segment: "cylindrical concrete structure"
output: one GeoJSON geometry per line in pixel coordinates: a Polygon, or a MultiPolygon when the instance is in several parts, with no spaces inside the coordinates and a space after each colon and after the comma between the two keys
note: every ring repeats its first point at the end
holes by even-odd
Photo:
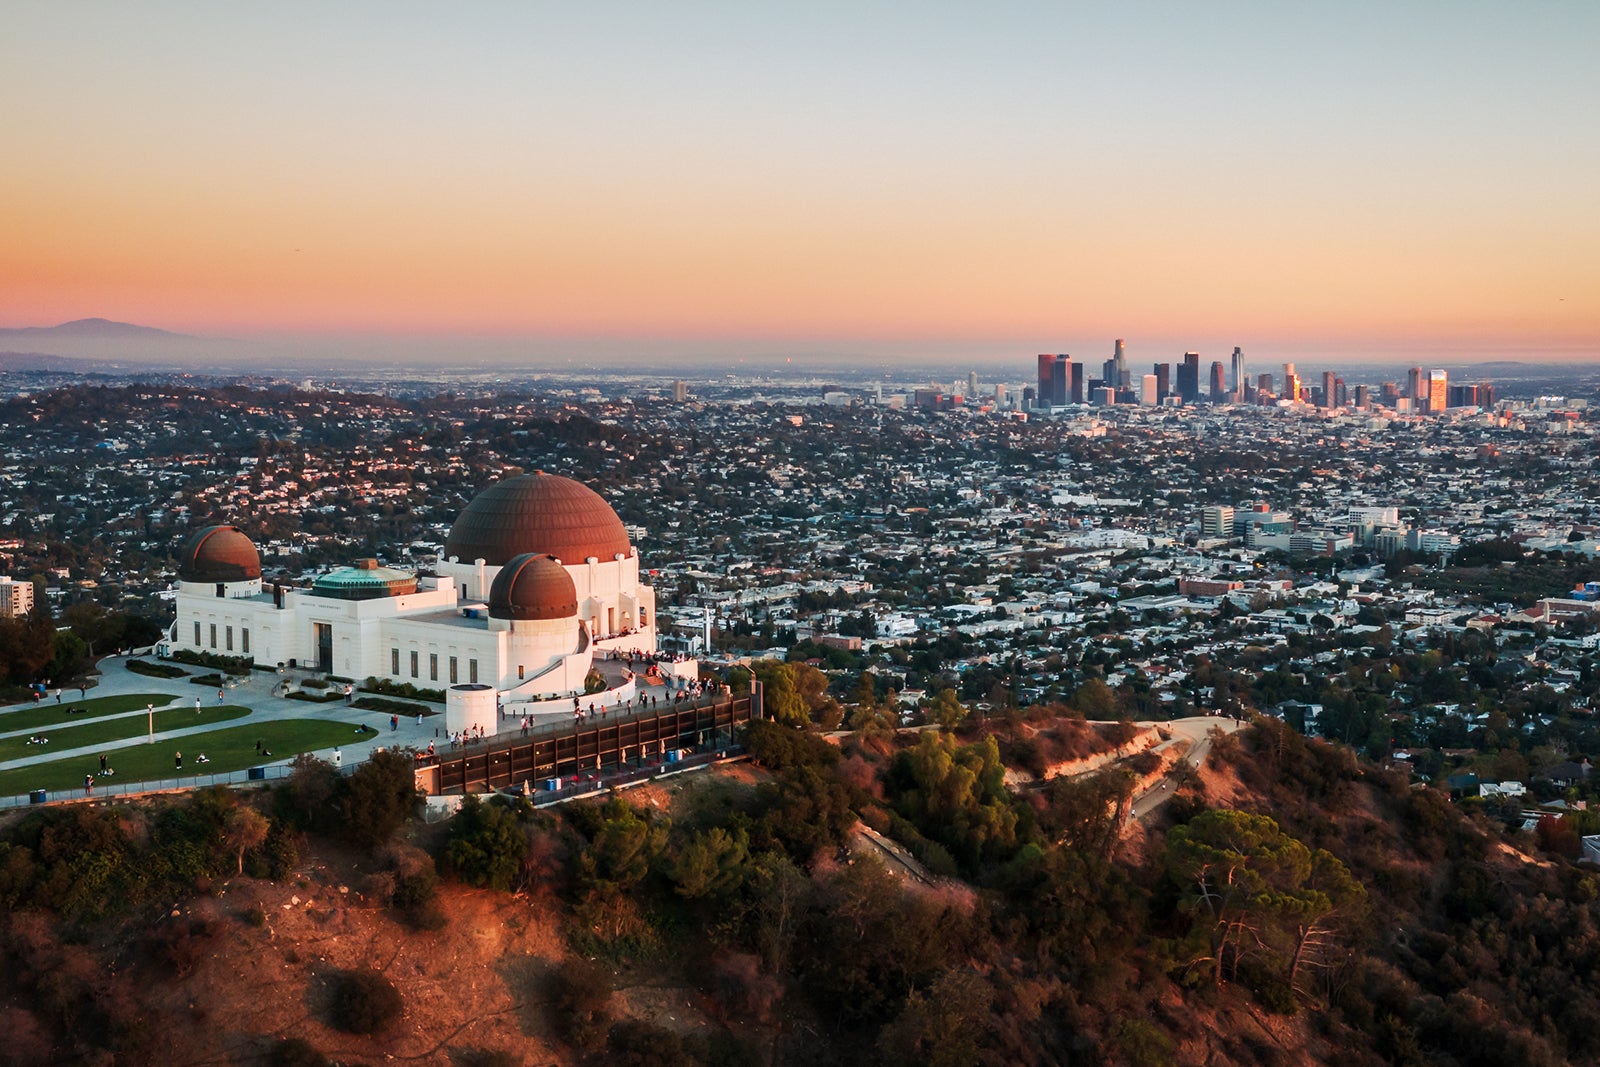
{"type": "Polygon", "coordinates": [[[446,728],[449,733],[454,733],[481,728],[484,735],[491,736],[497,732],[499,720],[496,688],[488,684],[472,683],[451,686],[446,693],[446,728]]]}

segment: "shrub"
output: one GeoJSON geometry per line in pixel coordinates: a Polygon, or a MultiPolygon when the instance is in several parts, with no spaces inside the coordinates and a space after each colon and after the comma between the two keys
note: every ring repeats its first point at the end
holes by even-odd
{"type": "Polygon", "coordinates": [[[514,814],[501,804],[481,802],[476,795],[468,794],[451,823],[451,834],[445,855],[450,866],[461,880],[472,886],[509,890],[519,872],[528,847],[527,839],[514,814]]]}
{"type": "Polygon", "coordinates": [[[373,753],[352,775],[342,780],[340,803],[345,836],[354,844],[364,847],[374,847],[387,841],[402,824],[416,812],[421,798],[415,787],[414,760],[411,756],[391,750],[373,753]]]}
{"type": "Polygon", "coordinates": [[[522,1057],[504,1050],[472,1049],[453,1053],[453,1062],[463,1067],[519,1067],[523,1062],[522,1057]]]}
{"type": "Polygon", "coordinates": [[[392,901],[396,907],[411,908],[433,902],[437,892],[437,873],[433,858],[419,848],[398,844],[387,847],[379,856],[395,879],[392,901]]]}
{"type": "Polygon", "coordinates": [[[611,975],[604,966],[594,961],[579,958],[563,967],[556,977],[557,987],[554,998],[557,1025],[563,1039],[575,1048],[591,1048],[607,1033],[611,1021],[610,1008],[612,993],[611,975]]]}
{"type": "Polygon", "coordinates": [[[438,714],[436,710],[420,704],[374,696],[368,696],[355,699],[352,706],[359,709],[376,711],[410,717],[418,715],[431,716],[438,714]]]}
{"type": "Polygon", "coordinates": [[[287,698],[299,701],[317,703],[328,703],[335,702],[340,699],[341,693],[319,693],[293,692],[287,694],[287,698]]]}
{"type": "Polygon", "coordinates": [[[1114,1032],[1113,1041],[1122,1061],[1134,1067],[1169,1067],[1174,1061],[1174,1044],[1166,1034],[1146,1020],[1130,1018],[1121,1021],[1114,1032]]]}
{"type": "Polygon", "coordinates": [[[184,677],[189,673],[181,668],[165,664],[153,663],[142,660],[129,660],[125,665],[130,672],[144,676],[169,679],[184,677]]]}
{"type": "Polygon", "coordinates": [[[424,700],[436,703],[444,703],[446,699],[443,689],[434,689],[420,688],[409,683],[396,683],[370,675],[362,684],[361,688],[365,691],[393,696],[405,697],[424,700]]]}
{"type": "Polygon", "coordinates": [[[211,653],[180,649],[172,653],[172,658],[181,662],[210,668],[234,674],[247,674],[255,664],[252,656],[224,656],[211,653]]]}
{"type": "Polygon", "coordinates": [[[308,1042],[299,1038],[286,1038],[275,1043],[267,1057],[270,1067],[331,1067],[331,1061],[308,1042]]]}
{"type": "Polygon", "coordinates": [[[338,973],[333,979],[333,996],[330,1008],[330,1020],[335,1027],[356,1034],[373,1034],[387,1029],[403,1012],[403,1000],[397,988],[384,976],[372,971],[348,971],[338,973]]]}
{"type": "Polygon", "coordinates": [[[253,878],[280,881],[290,874],[299,861],[299,853],[295,835],[281,823],[274,821],[262,845],[248,854],[245,864],[246,872],[253,878]]]}
{"type": "Polygon", "coordinates": [[[292,763],[293,772],[285,785],[277,789],[277,803],[280,814],[302,830],[318,829],[334,823],[337,813],[336,800],[344,784],[339,773],[331,764],[308,753],[304,753],[295,757],[292,763]]]}

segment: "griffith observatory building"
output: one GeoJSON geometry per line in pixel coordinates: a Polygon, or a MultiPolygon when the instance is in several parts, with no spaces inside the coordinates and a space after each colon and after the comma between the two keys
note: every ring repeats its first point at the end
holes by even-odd
{"type": "MultiPolygon", "coordinates": [[[[179,552],[175,624],[162,650],[253,657],[258,664],[291,665],[359,681],[368,677],[447,691],[447,720],[452,730],[478,724],[493,734],[503,706],[507,716],[572,707],[598,657],[656,650],[655,590],[640,582],[639,559],[617,514],[597,493],[573,479],[537,472],[503,479],[477,495],[458,516],[433,575],[385,568],[366,558],[317,576],[308,588],[263,583],[259,553],[247,535],[233,526],[209,526],[192,533],[179,552]]],[[[606,692],[583,698],[613,704],[633,697],[632,677],[609,679],[606,692]]]]}

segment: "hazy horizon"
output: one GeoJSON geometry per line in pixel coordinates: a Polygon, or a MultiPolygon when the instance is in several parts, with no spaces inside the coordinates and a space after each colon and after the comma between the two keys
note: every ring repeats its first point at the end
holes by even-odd
{"type": "MultiPolygon", "coordinates": [[[[605,371],[739,373],[803,372],[899,375],[977,371],[988,382],[1028,383],[1035,371],[1034,358],[1039,351],[1064,352],[1094,367],[1110,357],[1114,340],[1070,346],[1029,346],[1025,340],[984,342],[953,339],[853,344],[847,341],[779,342],[753,339],[547,338],[498,338],[433,336],[217,337],[160,334],[160,327],[90,320],[86,335],[52,338],[52,330],[81,321],[51,327],[0,328],[0,351],[157,368],[298,373],[313,370],[366,375],[381,367],[436,371],[454,368],[466,373],[605,371]]],[[[1280,372],[1284,362],[1298,362],[1302,371],[1397,368],[1417,365],[1459,368],[1516,364],[1528,371],[1574,369],[1600,364],[1593,352],[1507,352],[1496,347],[1449,346],[1430,351],[1416,347],[1348,346],[1336,351],[1286,346],[1242,346],[1251,373],[1280,372]]],[[[1137,371],[1154,363],[1179,363],[1184,351],[1201,351],[1203,361],[1227,361],[1233,345],[1192,346],[1175,340],[1126,338],[1128,366],[1137,371]]]]}
{"type": "Polygon", "coordinates": [[[8,112],[7,240],[0,244],[0,325],[21,328],[97,315],[186,333],[245,338],[275,358],[406,359],[657,359],[1021,361],[1042,350],[1096,359],[1121,335],[1142,364],[1193,349],[1221,359],[1237,344],[1260,359],[1600,359],[1599,128],[1590,115],[1600,84],[1589,43],[1600,37],[1600,6],[1575,0],[1518,8],[1431,2],[1303,8],[1281,5],[930,5],[678,6],[478,4],[463,9],[294,3],[256,9],[180,4],[95,11],[22,0],[0,41],[0,93],[8,112]]]}

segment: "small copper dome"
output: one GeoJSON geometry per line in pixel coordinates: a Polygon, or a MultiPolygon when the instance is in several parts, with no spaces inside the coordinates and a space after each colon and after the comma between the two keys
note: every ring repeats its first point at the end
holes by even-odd
{"type": "Polygon", "coordinates": [[[625,528],[615,512],[597,493],[580,483],[564,477],[538,472],[504,479],[477,495],[460,514],[446,541],[443,555],[467,564],[481,558],[490,566],[505,566],[512,557],[527,553],[553,556],[566,565],[580,564],[590,557],[606,562],[631,552],[625,528]]]}
{"type": "Polygon", "coordinates": [[[232,526],[207,526],[193,533],[179,552],[178,573],[180,580],[194,582],[231,582],[256,580],[261,577],[260,558],[255,545],[243,532],[232,526]]]}
{"type": "Polygon", "coordinates": [[[578,608],[575,584],[565,568],[552,556],[529,553],[515,556],[503,566],[493,581],[489,597],[489,613],[492,618],[526,621],[531,620],[556,620],[576,617],[578,608]]]}

